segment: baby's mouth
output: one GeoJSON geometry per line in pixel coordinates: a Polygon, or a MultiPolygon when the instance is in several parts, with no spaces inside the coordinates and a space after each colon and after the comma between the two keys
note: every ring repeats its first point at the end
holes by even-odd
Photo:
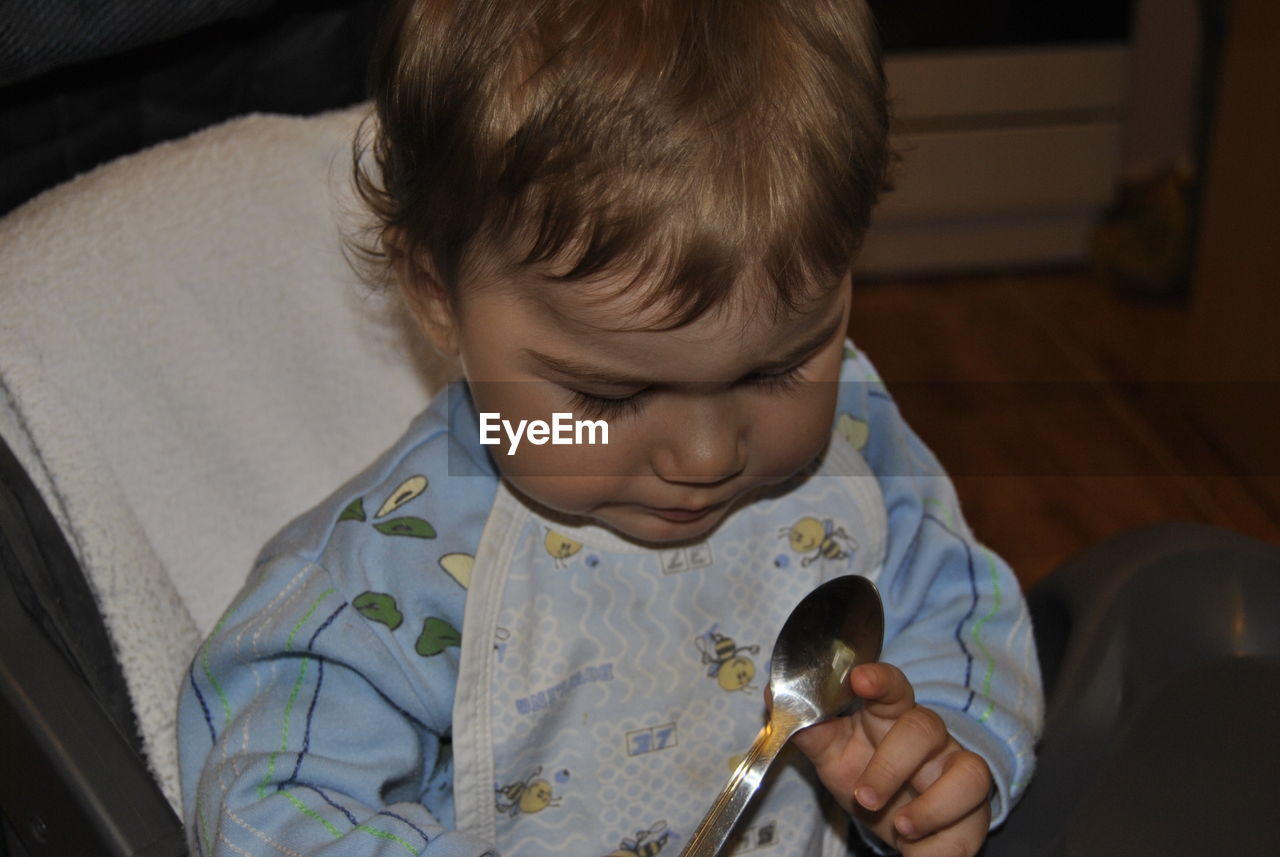
{"type": "Polygon", "coordinates": [[[739,496],[735,494],[731,497],[697,506],[684,506],[662,507],[647,505],[643,507],[650,513],[665,520],[677,523],[690,523],[698,521],[710,516],[724,509],[739,496]]]}
{"type": "Polygon", "coordinates": [[[672,522],[683,523],[695,522],[712,513],[718,506],[708,506],[697,509],[669,508],[661,508],[649,507],[649,511],[656,516],[672,522]]]}

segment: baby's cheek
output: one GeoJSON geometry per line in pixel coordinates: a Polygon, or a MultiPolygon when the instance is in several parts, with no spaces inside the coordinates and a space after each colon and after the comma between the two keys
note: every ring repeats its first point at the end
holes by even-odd
{"type": "Polygon", "coordinates": [[[810,463],[823,449],[829,441],[831,432],[831,422],[823,414],[812,409],[805,409],[789,412],[781,410],[762,416],[753,431],[753,445],[757,451],[759,466],[757,472],[778,476],[789,476],[810,463]]]}

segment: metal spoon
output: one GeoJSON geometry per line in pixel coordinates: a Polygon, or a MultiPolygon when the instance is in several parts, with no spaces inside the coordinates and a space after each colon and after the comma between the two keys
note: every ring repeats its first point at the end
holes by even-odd
{"type": "Polygon", "coordinates": [[[877,588],[864,577],[849,575],[830,580],[816,588],[798,604],[781,628],[772,653],[769,682],[771,702],[768,718],[746,755],[681,852],[681,857],[714,857],[718,855],[779,751],[797,731],[836,716],[851,708],[856,701],[847,677],[856,665],[878,659],[883,637],[883,610],[877,588]]]}

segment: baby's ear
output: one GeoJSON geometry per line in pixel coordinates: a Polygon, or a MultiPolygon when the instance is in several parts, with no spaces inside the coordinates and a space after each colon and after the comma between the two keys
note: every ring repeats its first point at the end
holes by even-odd
{"type": "Polygon", "coordinates": [[[409,251],[400,233],[394,231],[384,239],[402,297],[423,332],[441,354],[448,357],[456,357],[458,353],[457,319],[449,294],[424,258],[409,251]]]}

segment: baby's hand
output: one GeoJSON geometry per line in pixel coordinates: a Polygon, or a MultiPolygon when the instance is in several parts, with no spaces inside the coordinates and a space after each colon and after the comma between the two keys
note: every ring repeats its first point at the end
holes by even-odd
{"type": "Polygon", "coordinates": [[[800,731],[792,740],[814,762],[821,780],[845,809],[855,815],[871,830],[906,857],[972,857],[984,843],[991,815],[989,797],[993,779],[984,758],[962,748],[951,736],[941,718],[931,710],[915,703],[913,687],[900,670],[885,663],[859,665],[849,676],[853,690],[865,702],[862,708],[850,715],[800,731]]]}

